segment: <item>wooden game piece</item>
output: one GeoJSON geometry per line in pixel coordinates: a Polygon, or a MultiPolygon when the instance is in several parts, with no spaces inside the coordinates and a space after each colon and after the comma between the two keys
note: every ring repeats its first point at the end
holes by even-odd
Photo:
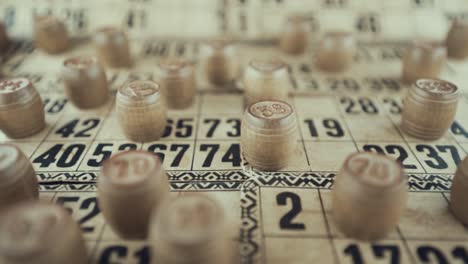
{"type": "Polygon", "coordinates": [[[34,30],[34,38],[36,47],[50,54],[55,54],[60,53],[66,50],[69,46],[69,38],[68,34],[67,29],[64,23],[56,17],[52,16],[44,16],[42,17],[37,17],[35,21],[34,30]]]}
{"type": "Polygon", "coordinates": [[[402,167],[399,163],[390,158],[383,155],[369,152],[353,153],[347,158],[335,179],[332,195],[333,216],[338,227],[346,236],[362,240],[375,240],[383,238],[396,227],[406,207],[407,195],[407,180],[402,167]]]}
{"type": "Polygon", "coordinates": [[[101,210],[107,222],[117,234],[126,239],[142,239],[147,238],[150,218],[152,210],[157,210],[160,203],[169,193],[169,185],[167,177],[159,157],[150,152],[142,151],[126,151],[114,155],[103,163],[100,176],[98,180],[98,199],[101,210]]]}
{"type": "Polygon", "coordinates": [[[440,43],[424,41],[415,41],[406,51],[403,56],[402,63],[402,80],[404,83],[411,84],[417,80],[423,78],[438,78],[442,68],[445,64],[447,55],[447,50],[445,46],[440,43]]]}
{"type": "Polygon", "coordinates": [[[241,146],[244,157],[249,164],[253,167],[261,170],[270,171],[278,170],[287,166],[294,152],[297,142],[297,125],[294,110],[290,105],[282,101],[269,100],[267,101],[260,101],[250,105],[246,109],[243,116],[241,127],[241,146]]]}
{"type": "Polygon", "coordinates": [[[0,145],[0,212],[9,207],[24,201],[33,200],[38,198],[38,182],[32,165],[28,159],[20,149],[12,144],[4,143],[0,145]]]}
{"type": "Polygon", "coordinates": [[[120,124],[126,137],[133,141],[144,142],[158,140],[164,131],[167,121],[167,108],[160,95],[160,85],[151,81],[133,81],[119,88],[116,99],[116,110],[120,124]]]}
{"type": "Polygon", "coordinates": [[[468,209],[467,205],[468,197],[468,157],[464,157],[466,158],[461,162],[459,164],[453,178],[450,195],[450,202],[451,210],[455,217],[465,225],[468,225],[468,209]]]}
{"type": "Polygon", "coordinates": [[[88,258],[85,243],[79,226],[71,217],[69,212],[62,207],[55,205],[42,202],[27,202],[11,208],[5,213],[0,221],[0,259],[2,259],[4,264],[79,264],[88,263],[88,258]]]}
{"type": "Polygon", "coordinates": [[[404,132],[414,137],[429,140],[434,140],[443,136],[450,127],[453,122],[456,113],[459,95],[457,86],[447,81],[436,79],[418,79],[409,90],[403,104],[401,124],[401,127],[404,132]]]}
{"type": "Polygon", "coordinates": [[[227,38],[215,38],[202,44],[200,51],[201,61],[203,66],[202,68],[208,80],[215,85],[221,86],[231,82],[237,77],[239,70],[239,55],[233,41],[227,38]]]}
{"type": "MultiPolygon", "coordinates": [[[[0,24],[0,54],[4,52],[8,48],[9,44],[9,40],[5,27],[1,22],[0,24]]],[[[1,73],[0,76],[1,78],[1,73]]]]}
{"type": "Polygon", "coordinates": [[[244,82],[245,88],[244,92],[246,101],[248,105],[261,100],[287,100],[289,91],[291,86],[291,83],[287,69],[287,65],[281,60],[276,58],[269,58],[265,59],[255,59],[249,62],[244,74],[244,82]]]}
{"type": "Polygon", "coordinates": [[[324,71],[331,72],[341,72],[347,70],[351,65],[353,61],[355,55],[357,51],[357,45],[354,37],[351,33],[347,32],[327,32],[324,36],[316,52],[316,64],[318,68],[324,71]]]}
{"type": "Polygon", "coordinates": [[[81,109],[85,109],[94,108],[103,105],[107,100],[109,93],[105,71],[100,63],[95,58],[91,57],[77,56],[68,59],[64,61],[64,66],[61,73],[61,76],[64,82],[66,96],[75,106],[81,109]]]}
{"type": "Polygon", "coordinates": [[[468,43],[468,21],[459,20],[455,20],[452,25],[447,35],[446,42],[448,57],[456,59],[464,59],[468,57],[468,45],[465,44],[468,43]]]}
{"type": "Polygon", "coordinates": [[[32,83],[27,78],[8,78],[0,80],[0,126],[3,132],[10,138],[22,138],[30,136],[39,132],[45,127],[45,117],[42,100],[32,83]]]}
{"type": "Polygon", "coordinates": [[[179,58],[170,58],[159,62],[157,70],[157,76],[158,82],[161,86],[161,93],[163,94],[169,108],[178,109],[186,108],[192,104],[194,100],[196,92],[196,87],[195,76],[193,66],[187,59],[179,58]]]}
{"type": "Polygon", "coordinates": [[[104,63],[107,67],[117,68],[124,67],[130,67],[132,62],[131,63],[131,58],[128,38],[125,32],[117,28],[113,27],[105,27],[98,30],[95,34],[94,38],[94,42],[96,47],[99,60],[104,63]]]}
{"type": "Polygon", "coordinates": [[[207,196],[199,194],[180,196],[167,200],[161,207],[159,211],[152,217],[150,234],[150,239],[152,242],[154,259],[152,263],[179,264],[235,264],[234,254],[235,249],[230,242],[223,210],[217,202],[207,196]]]}
{"type": "Polygon", "coordinates": [[[304,53],[309,45],[310,31],[310,19],[303,15],[297,14],[293,14],[295,15],[288,16],[282,32],[280,36],[280,46],[281,50],[287,53],[292,54],[299,54],[304,53]]]}

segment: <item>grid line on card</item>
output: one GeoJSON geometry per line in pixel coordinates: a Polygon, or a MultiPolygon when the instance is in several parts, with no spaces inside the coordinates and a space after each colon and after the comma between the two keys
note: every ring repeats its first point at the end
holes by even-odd
{"type": "MultiPolygon", "coordinates": [[[[300,127],[301,119],[300,121],[299,113],[296,111],[294,111],[295,113],[296,118],[297,126],[300,136],[300,141],[302,145],[303,149],[306,159],[308,167],[309,172],[311,169],[310,163],[307,151],[305,144],[305,141],[302,130],[300,127]]],[[[291,98],[294,103],[294,108],[296,109],[296,106],[294,98],[295,97],[291,98]]]]}
{"type": "MultiPolygon", "coordinates": [[[[36,148],[31,154],[30,158],[31,160],[34,156],[34,155],[38,150],[43,143],[46,142],[46,138],[51,134],[49,133],[53,133],[54,130],[59,121],[64,115],[66,111],[66,108],[69,107],[69,102],[68,100],[64,108],[62,109],[60,114],[56,119],[54,123],[55,124],[51,124],[50,128],[45,135],[40,141],[40,142],[36,148]]],[[[31,161],[32,163],[32,160],[31,161]]]]}
{"type": "Polygon", "coordinates": [[[201,113],[202,111],[201,107],[202,107],[204,99],[204,95],[198,93],[199,99],[198,106],[197,104],[196,123],[194,128],[195,132],[193,133],[195,133],[193,141],[193,146],[194,146],[192,154],[192,159],[190,169],[192,172],[194,168],[195,156],[195,155],[197,151],[198,145],[197,147],[198,137],[198,131],[200,128],[201,113]]]}
{"type": "Polygon", "coordinates": [[[329,220],[326,213],[320,189],[317,189],[319,199],[321,208],[322,215],[325,222],[325,225],[327,233],[327,237],[330,243],[334,257],[335,261],[335,263],[340,263],[336,246],[333,235],[331,233],[330,227],[329,220]]]}
{"type": "Polygon", "coordinates": [[[339,104],[339,95],[335,95],[337,96],[333,96],[333,100],[335,104],[335,106],[338,110],[339,115],[343,121],[346,128],[355,147],[356,151],[360,151],[357,145],[357,141],[356,141],[348,124],[346,118],[345,114],[343,113],[339,104]]]}
{"type": "Polygon", "coordinates": [[[400,227],[398,226],[397,225],[396,229],[399,237],[403,245],[404,249],[407,253],[410,259],[411,263],[416,263],[415,259],[409,247],[408,243],[406,239],[403,235],[400,227]]]}
{"type": "Polygon", "coordinates": [[[115,102],[115,100],[113,100],[109,108],[110,108],[104,116],[103,119],[103,121],[100,127],[99,126],[95,134],[92,138],[90,142],[89,141],[89,146],[88,150],[84,153],[83,157],[79,163],[76,170],[77,172],[82,163],[85,159],[89,151],[92,151],[91,148],[93,144],[96,140],[97,136],[104,126],[104,121],[108,120],[109,117],[111,113],[115,108],[114,106],[115,102]]]}

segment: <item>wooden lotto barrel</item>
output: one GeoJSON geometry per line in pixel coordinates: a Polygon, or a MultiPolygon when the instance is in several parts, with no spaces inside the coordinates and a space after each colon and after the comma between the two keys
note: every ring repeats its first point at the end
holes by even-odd
{"type": "Polygon", "coordinates": [[[191,62],[186,59],[180,58],[169,58],[158,63],[156,74],[158,83],[161,85],[161,92],[166,100],[167,106],[174,109],[181,109],[189,107],[194,101],[196,93],[196,82],[194,68],[191,62]]]}
{"type": "Polygon", "coordinates": [[[38,198],[39,193],[38,191],[39,187],[35,172],[30,161],[20,149],[12,144],[4,143],[0,145],[0,212],[21,202],[39,199],[38,198]]]}
{"type": "Polygon", "coordinates": [[[117,234],[125,239],[145,239],[148,235],[148,230],[151,212],[157,209],[162,200],[166,198],[169,193],[169,183],[161,161],[158,156],[146,151],[126,151],[114,155],[103,163],[98,181],[98,199],[101,210],[106,221],[117,234]]]}
{"type": "Polygon", "coordinates": [[[151,81],[134,81],[124,85],[119,88],[116,99],[116,110],[119,122],[126,137],[133,141],[144,142],[154,141],[160,138],[166,126],[167,120],[167,108],[164,101],[161,97],[159,84],[151,81]]]}
{"type": "MultiPolygon", "coordinates": [[[[4,25],[3,23],[0,23],[0,54],[4,53],[7,49],[10,43],[9,38],[4,25]]],[[[0,76],[1,78],[1,73],[0,76]]]]}
{"type": "Polygon", "coordinates": [[[46,52],[51,54],[55,54],[60,53],[66,50],[70,46],[69,41],[70,43],[67,29],[64,23],[56,17],[52,16],[43,16],[35,18],[34,29],[34,39],[36,47],[46,52]]]}
{"type": "Polygon", "coordinates": [[[465,225],[468,225],[468,209],[467,205],[468,197],[468,157],[464,157],[466,158],[461,162],[459,164],[453,178],[450,195],[450,204],[451,210],[455,217],[465,225]]]}
{"type": "Polygon", "coordinates": [[[288,16],[281,32],[280,37],[279,45],[281,50],[287,53],[296,55],[304,53],[307,49],[310,44],[310,36],[311,32],[310,21],[309,17],[301,14],[293,14],[288,16]]]}
{"type": "Polygon", "coordinates": [[[258,101],[265,100],[281,100],[283,101],[288,99],[288,93],[291,88],[291,83],[286,65],[282,60],[275,58],[264,58],[260,59],[254,59],[249,62],[244,74],[244,86],[245,84],[244,92],[246,103],[249,105],[258,101]]]}
{"type": "Polygon", "coordinates": [[[468,45],[465,44],[468,43],[468,21],[461,20],[456,18],[453,22],[449,31],[447,35],[446,40],[447,51],[448,57],[455,59],[466,59],[468,56],[468,45]]]}
{"type": "Polygon", "coordinates": [[[228,235],[225,217],[222,207],[214,200],[207,196],[198,194],[186,195],[167,200],[161,207],[159,211],[152,217],[150,242],[152,240],[153,256],[153,263],[178,264],[230,264],[239,263],[239,261],[235,261],[235,254],[238,254],[238,250],[230,240],[228,235]]]}
{"type": "Polygon", "coordinates": [[[452,124],[456,114],[459,97],[458,89],[456,85],[446,81],[437,79],[418,79],[409,90],[403,104],[401,123],[402,130],[409,135],[422,139],[433,140],[440,138],[445,134],[452,124]]]}
{"type": "Polygon", "coordinates": [[[337,32],[327,32],[323,37],[316,51],[316,58],[315,62],[318,68],[324,71],[329,72],[341,72],[347,70],[351,65],[353,63],[354,57],[357,51],[357,46],[356,41],[352,33],[336,31],[337,32]]]}
{"type": "Polygon", "coordinates": [[[411,84],[417,80],[423,78],[437,78],[446,62],[447,54],[447,50],[443,43],[427,41],[414,41],[407,49],[404,54],[402,60],[402,80],[404,83],[411,84]]]}
{"type": "Polygon", "coordinates": [[[4,264],[81,264],[88,263],[88,258],[87,251],[80,227],[71,217],[69,212],[65,209],[56,205],[40,202],[23,203],[8,210],[0,221],[0,258],[4,264]]]}
{"type": "Polygon", "coordinates": [[[203,71],[208,81],[213,84],[218,86],[222,86],[234,81],[237,77],[239,72],[239,55],[237,49],[233,40],[229,38],[219,37],[202,43],[200,50],[200,58],[203,71]]]}
{"type": "Polygon", "coordinates": [[[407,196],[407,179],[400,164],[392,159],[383,155],[369,152],[353,153],[347,158],[339,172],[336,176],[332,192],[332,201],[333,215],[338,228],[346,235],[350,237],[362,240],[375,240],[383,238],[390,232],[395,229],[403,213],[406,206],[407,196]]]}
{"type": "Polygon", "coordinates": [[[94,42],[97,52],[99,60],[106,66],[113,68],[130,67],[132,63],[130,51],[130,47],[128,37],[126,33],[122,30],[118,28],[114,27],[104,27],[99,29],[95,33],[94,38],[94,42]]]}
{"type": "Polygon", "coordinates": [[[297,144],[297,124],[294,109],[287,102],[269,100],[267,101],[259,101],[247,107],[243,115],[241,127],[241,147],[245,160],[253,167],[262,170],[271,171],[278,170],[287,166],[289,163],[297,144]]]}
{"type": "Polygon", "coordinates": [[[109,96],[109,90],[105,72],[102,66],[96,58],[93,57],[77,56],[65,60],[63,66],[61,73],[61,76],[64,82],[65,92],[68,99],[77,107],[81,109],[86,109],[98,107],[104,104],[107,100],[109,96]]]}
{"type": "Polygon", "coordinates": [[[11,138],[24,138],[35,134],[41,131],[45,126],[45,112],[44,114],[42,99],[31,82],[25,78],[7,78],[0,80],[0,127],[7,136],[11,138]]]}

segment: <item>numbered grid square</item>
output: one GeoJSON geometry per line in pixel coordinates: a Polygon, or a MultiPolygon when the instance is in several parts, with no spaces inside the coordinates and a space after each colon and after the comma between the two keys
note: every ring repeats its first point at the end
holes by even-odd
{"type": "Polygon", "coordinates": [[[454,173],[456,169],[458,164],[466,155],[465,151],[457,144],[452,140],[447,142],[441,143],[408,143],[411,149],[424,168],[427,173],[435,173],[450,174],[454,173]]]}
{"type": "Polygon", "coordinates": [[[400,162],[403,166],[405,173],[425,173],[423,167],[419,161],[415,156],[412,150],[405,143],[371,142],[366,143],[356,142],[357,145],[360,151],[369,151],[384,154],[400,162]]]}
{"type": "Polygon", "coordinates": [[[203,116],[200,118],[198,130],[197,135],[197,140],[231,140],[240,138],[241,123],[242,115],[238,114],[231,114],[219,116],[219,115],[210,114],[210,115],[203,116]]]}
{"type": "Polygon", "coordinates": [[[124,151],[133,150],[137,150],[141,149],[142,145],[141,143],[133,143],[129,141],[96,141],[91,144],[89,149],[86,154],[78,169],[80,171],[99,171],[102,163],[113,155],[119,152],[124,151]]]}
{"type": "Polygon", "coordinates": [[[105,221],[100,211],[97,200],[96,193],[92,192],[58,192],[54,198],[55,203],[60,205],[69,210],[73,218],[79,223],[84,236],[86,240],[98,240],[104,226],[105,221]]]}
{"type": "Polygon", "coordinates": [[[261,203],[261,214],[263,227],[263,234],[267,237],[271,236],[276,237],[282,236],[287,237],[305,237],[310,236],[327,237],[327,230],[318,193],[316,189],[282,188],[276,188],[262,187],[260,191],[261,203]]]}
{"type": "Polygon", "coordinates": [[[241,156],[240,145],[238,141],[198,141],[196,144],[196,148],[194,156],[193,170],[237,170],[241,168],[242,159],[241,156]]]}
{"type": "Polygon", "coordinates": [[[44,142],[39,146],[35,152],[32,156],[31,161],[35,170],[38,172],[63,171],[76,171],[86,152],[89,147],[90,143],[88,142],[68,142],[64,143],[44,142]]]}
{"type": "Polygon", "coordinates": [[[388,240],[380,240],[375,243],[362,242],[348,239],[336,239],[334,243],[338,253],[339,262],[343,264],[349,263],[352,264],[359,259],[366,263],[374,263],[378,264],[391,263],[411,263],[411,259],[402,241],[388,240]]]}
{"type": "Polygon", "coordinates": [[[303,136],[304,140],[325,141],[352,141],[352,139],[344,121],[339,117],[332,118],[324,117],[314,117],[299,117],[299,127],[303,136]]]}
{"type": "Polygon", "coordinates": [[[163,165],[166,171],[179,170],[190,170],[192,166],[192,162],[194,153],[194,143],[190,142],[168,141],[153,141],[155,142],[144,143],[141,150],[149,151],[154,153],[160,157],[163,162],[163,165]]]}

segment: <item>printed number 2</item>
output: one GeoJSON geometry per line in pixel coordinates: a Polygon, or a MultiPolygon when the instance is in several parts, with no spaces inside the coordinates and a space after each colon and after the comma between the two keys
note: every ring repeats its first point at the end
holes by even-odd
{"type": "Polygon", "coordinates": [[[276,198],[277,204],[283,206],[287,205],[289,199],[291,201],[292,207],[280,220],[279,224],[281,229],[298,230],[305,230],[305,226],[304,223],[293,222],[294,218],[302,211],[302,207],[300,198],[297,194],[290,192],[283,192],[278,194],[276,198]]]}

